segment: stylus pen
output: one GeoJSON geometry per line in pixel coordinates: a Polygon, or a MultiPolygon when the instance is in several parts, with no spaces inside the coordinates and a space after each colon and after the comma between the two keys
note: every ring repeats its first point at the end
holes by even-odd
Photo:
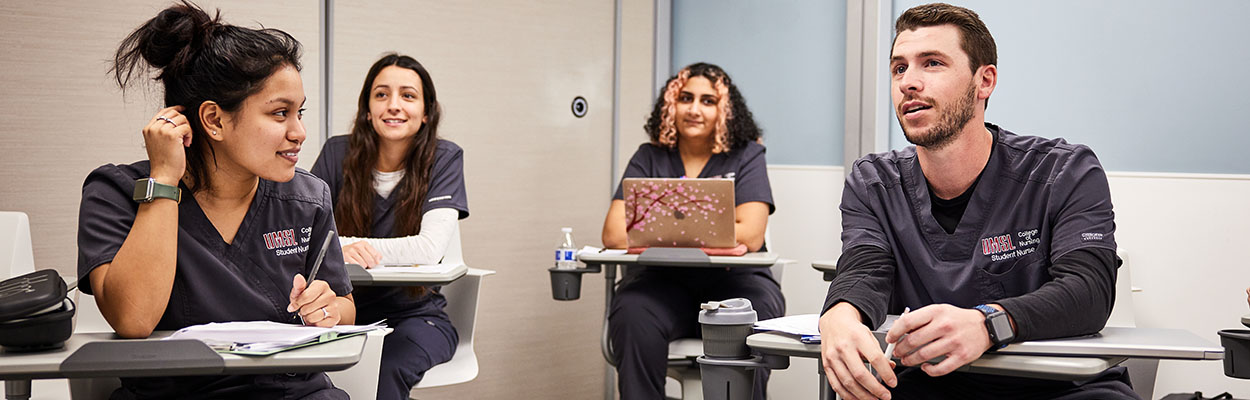
{"type": "MultiPolygon", "coordinates": [[[[336,231],[329,230],[326,235],[323,245],[320,250],[312,268],[306,280],[306,285],[310,286],[315,279],[318,271],[323,262],[324,258],[336,231]]],[[[298,317],[302,324],[306,324],[298,310],[296,310],[296,316],[298,317]]]]}

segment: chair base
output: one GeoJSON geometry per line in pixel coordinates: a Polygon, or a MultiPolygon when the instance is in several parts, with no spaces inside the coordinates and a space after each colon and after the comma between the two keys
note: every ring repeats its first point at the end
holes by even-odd
{"type": "Polygon", "coordinates": [[[692,338],[673,340],[669,344],[668,367],[665,374],[680,383],[682,400],[703,400],[701,377],[699,367],[695,360],[698,356],[703,355],[703,340],[692,338]]]}
{"type": "Polygon", "coordinates": [[[691,367],[670,367],[667,371],[667,376],[672,378],[679,382],[681,389],[681,400],[703,400],[703,393],[702,382],[700,372],[697,366],[691,367]]]}

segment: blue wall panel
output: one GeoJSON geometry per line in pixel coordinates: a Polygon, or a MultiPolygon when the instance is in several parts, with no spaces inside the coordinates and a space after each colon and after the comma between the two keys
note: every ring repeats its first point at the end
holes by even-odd
{"type": "Polygon", "coordinates": [[[689,64],[701,61],[719,65],[727,71],[742,92],[758,124],[763,127],[769,164],[842,165],[845,92],[846,5],[844,1],[805,0],[797,1],[758,1],[736,0],[710,1],[674,0],[672,11],[672,72],[689,64]]]}
{"type": "MultiPolygon", "coordinates": [[[[971,0],[951,2],[976,11],[994,36],[999,50],[999,82],[987,112],[987,120],[1017,133],[1063,138],[1092,147],[1108,170],[1201,173],[1250,173],[1250,161],[1244,153],[1250,146],[1247,118],[1250,114],[1250,83],[1244,71],[1250,64],[1250,45],[1244,43],[1250,32],[1245,16],[1250,14],[1250,2],[1237,0],[1171,1],[1080,1],[1076,0],[1018,1],[971,0]]],[[[891,113],[891,148],[899,148],[908,145],[891,113]]],[[[908,8],[926,1],[894,1],[894,18],[908,8]]]]}

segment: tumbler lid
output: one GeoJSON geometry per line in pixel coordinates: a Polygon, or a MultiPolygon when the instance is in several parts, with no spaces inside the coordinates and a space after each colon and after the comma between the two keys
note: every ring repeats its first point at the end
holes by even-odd
{"type": "Polygon", "coordinates": [[[757,314],[753,309],[750,300],[743,298],[735,298],[727,300],[706,302],[700,305],[699,321],[701,324],[724,325],[734,325],[749,324],[753,325],[757,320],[757,314]]]}

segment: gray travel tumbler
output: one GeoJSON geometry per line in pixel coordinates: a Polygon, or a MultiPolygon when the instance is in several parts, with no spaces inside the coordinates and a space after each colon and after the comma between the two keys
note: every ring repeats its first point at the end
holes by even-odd
{"type": "Polygon", "coordinates": [[[754,367],[748,367],[748,364],[758,364],[759,360],[750,360],[752,356],[745,340],[752,332],[757,315],[747,298],[735,298],[727,300],[702,304],[699,319],[702,329],[703,343],[705,355],[699,358],[704,397],[710,399],[751,399],[754,382],[754,367]]]}

